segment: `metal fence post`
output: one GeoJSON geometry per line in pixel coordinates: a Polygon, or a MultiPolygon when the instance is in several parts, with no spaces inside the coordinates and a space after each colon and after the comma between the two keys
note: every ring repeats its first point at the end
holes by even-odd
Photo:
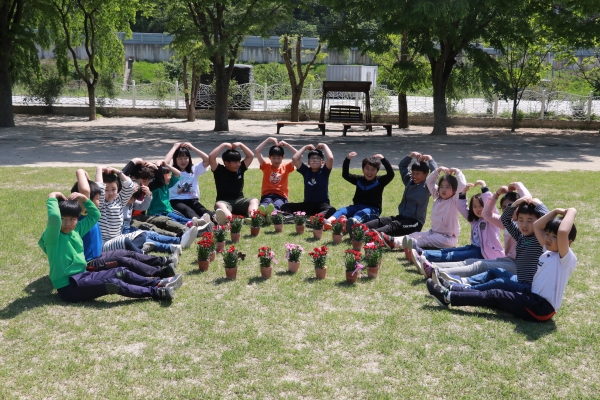
{"type": "Polygon", "coordinates": [[[267,111],[267,84],[265,81],[264,86],[264,101],[263,110],[266,111],[267,111]]]}
{"type": "Polygon", "coordinates": [[[136,106],[136,87],[135,80],[133,80],[132,83],[132,107],[135,108],[136,106]]]}
{"type": "Polygon", "coordinates": [[[496,119],[498,115],[498,107],[499,99],[497,94],[495,95],[494,96],[493,114],[493,118],[496,119]]]}
{"type": "Polygon", "coordinates": [[[542,92],[541,100],[541,104],[540,119],[542,120],[544,119],[545,105],[546,92],[544,89],[542,92]]]}
{"type": "Polygon", "coordinates": [[[591,121],[592,108],[593,96],[593,91],[590,91],[590,93],[588,99],[587,121],[591,121]]]}
{"type": "Polygon", "coordinates": [[[312,113],[313,103],[313,85],[314,84],[310,83],[309,92],[309,109],[312,113]]]}
{"type": "Polygon", "coordinates": [[[175,83],[175,109],[178,109],[179,107],[179,85],[177,80],[175,83]]]}

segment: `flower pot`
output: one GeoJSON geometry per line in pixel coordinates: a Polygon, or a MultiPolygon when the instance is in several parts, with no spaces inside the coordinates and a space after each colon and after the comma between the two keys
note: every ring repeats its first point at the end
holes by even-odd
{"type": "Polygon", "coordinates": [[[340,244],[342,242],[343,236],[342,234],[333,234],[332,237],[333,244],[340,244]]]}
{"type": "Polygon", "coordinates": [[[283,224],[274,224],[274,225],[275,232],[279,232],[277,233],[283,232],[283,224]]]}
{"type": "Polygon", "coordinates": [[[260,232],[260,227],[251,227],[250,229],[252,237],[253,236],[258,236],[260,232]]]}
{"type": "Polygon", "coordinates": [[[313,237],[316,239],[321,239],[323,232],[323,230],[321,229],[313,229],[313,237]]]}
{"type": "Polygon", "coordinates": [[[268,279],[271,277],[272,271],[272,267],[262,267],[260,268],[261,272],[261,275],[263,279],[268,279]]]}
{"type": "Polygon", "coordinates": [[[209,269],[210,261],[208,260],[198,260],[198,266],[200,271],[206,271],[209,269]]]}
{"type": "Polygon", "coordinates": [[[315,271],[316,279],[320,280],[325,279],[327,271],[327,269],[325,268],[315,268],[315,271]]]}
{"type": "Polygon", "coordinates": [[[300,264],[300,262],[298,262],[288,261],[288,271],[292,273],[296,273],[298,271],[300,264]]]}
{"type": "Polygon", "coordinates": [[[379,266],[375,267],[367,267],[368,275],[368,277],[373,279],[377,277],[379,269],[379,266]]]}
{"type": "Polygon", "coordinates": [[[349,283],[355,283],[358,277],[359,273],[360,272],[353,274],[353,271],[346,271],[346,281],[349,283]]]}
{"type": "Polygon", "coordinates": [[[295,225],[296,233],[299,234],[303,234],[305,230],[305,225],[295,225]]]}
{"type": "Polygon", "coordinates": [[[351,240],[353,250],[357,251],[361,251],[363,246],[363,241],[357,241],[353,239],[352,238],[352,242],[351,240]]]}
{"type": "Polygon", "coordinates": [[[235,268],[225,268],[226,276],[227,279],[231,280],[235,280],[237,275],[237,267],[235,268]]]}
{"type": "Polygon", "coordinates": [[[225,242],[223,241],[219,241],[221,242],[216,242],[216,251],[218,252],[222,252],[225,248],[225,242]]]}
{"type": "Polygon", "coordinates": [[[215,261],[216,257],[216,250],[212,252],[209,257],[209,262],[211,262],[215,261]]]}
{"type": "Polygon", "coordinates": [[[234,243],[239,243],[241,235],[241,233],[232,233],[230,234],[231,238],[231,241],[234,243]]]}

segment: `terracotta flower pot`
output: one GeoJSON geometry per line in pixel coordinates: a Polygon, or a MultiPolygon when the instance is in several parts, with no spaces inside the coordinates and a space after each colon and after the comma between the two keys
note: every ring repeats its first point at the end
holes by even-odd
{"type": "Polygon", "coordinates": [[[321,239],[323,232],[323,230],[321,229],[319,230],[313,230],[313,237],[316,239],[321,239]]]}
{"type": "Polygon", "coordinates": [[[237,275],[237,267],[235,268],[225,268],[226,276],[227,279],[231,280],[235,280],[237,275]]]}
{"type": "Polygon", "coordinates": [[[342,234],[333,234],[332,237],[333,244],[340,244],[342,242],[343,236],[342,234]]]}
{"type": "Polygon", "coordinates": [[[363,241],[357,241],[353,239],[352,238],[352,242],[351,240],[353,250],[357,251],[361,251],[363,246],[363,241]]]}
{"type": "Polygon", "coordinates": [[[209,269],[210,261],[208,260],[198,260],[198,266],[200,271],[206,271],[209,269]]]}
{"type": "Polygon", "coordinates": [[[373,279],[378,277],[379,266],[376,267],[367,267],[368,275],[368,277],[373,279]]]}
{"type": "Polygon", "coordinates": [[[272,267],[262,267],[260,268],[261,272],[261,275],[263,279],[268,279],[271,277],[272,271],[272,267]]]}
{"type": "Polygon", "coordinates": [[[298,262],[288,261],[288,271],[292,273],[296,273],[298,271],[300,264],[300,262],[298,262]]]}
{"type": "Polygon", "coordinates": [[[305,230],[305,225],[295,225],[296,233],[299,234],[303,234],[305,230]]]}
{"type": "Polygon", "coordinates": [[[325,268],[315,268],[315,271],[316,279],[320,280],[325,279],[327,271],[327,269],[325,268]]]}
{"type": "Polygon", "coordinates": [[[232,233],[230,234],[231,238],[231,241],[234,243],[239,243],[241,235],[241,233],[232,233]]]}
{"type": "Polygon", "coordinates": [[[274,225],[275,232],[279,232],[277,233],[283,232],[283,224],[274,224],[274,225]]]}
{"type": "Polygon", "coordinates": [[[357,280],[359,274],[357,271],[357,273],[353,275],[353,271],[346,271],[346,281],[349,283],[355,283],[357,280]]]}
{"type": "Polygon", "coordinates": [[[251,227],[250,229],[252,237],[253,236],[258,236],[260,232],[260,227],[251,227]]]}
{"type": "Polygon", "coordinates": [[[219,242],[216,242],[216,251],[218,252],[222,252],[225,248],[225,242],[223,241],[219,242]]]}
{"type": "Polygon", "coordinates": [[[215,261],[216,257],[216,250],[212,252],[209,257],[209,262],[211,262],[215,261]]]}

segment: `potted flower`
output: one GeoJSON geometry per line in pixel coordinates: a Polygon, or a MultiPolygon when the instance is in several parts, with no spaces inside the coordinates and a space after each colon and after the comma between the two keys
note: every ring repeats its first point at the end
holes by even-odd
{"type": "Polygon", "coordinates": [[[368,270],[368,278],[376,278],[380,267],[383,254],[383,245],[380,240],[376,240],[368,243],[363,247],[365,251],[363,258],[363,260],[368,270]]]}
{"type": "Polygon", "coordinates": [[[228,223],[230,228],[231,242],[236,243],[240,242],[241,230],[244,223],[244,217],[240,215],[232,215],[227,217],[228,223]]]}
{"type": "Polygon", "coordinates": [[[321,239],[323,230],[323,226],[325,222],[324,216],[320,214],[316,214],[316,215],[310,217],[310,222],[313,229],[313,237],[316,239],[321,239]]]}
{"type": "Polygon", "coordinates": [[[351,283],[355,283],[361,272],[364,267],[364,265],[360,263],[362,257],[360,252],[352,249],[345,250],[344,259],[346,271],[346,278],[347,282],[351,283]]]}
{"type": "Polygon", "coordinates": [[[262,279],[268,279],[271,277],[272,269],[272,263],[278,264],[275,258],[275,253],[267,246],[263,246],[258,249],[258,255],[261,272],[262,279]]]}
{"type": "Polygon", "coordinates": [[[288,271],[295,274],[298,270],[300,265],[300,258],[304,250],[300,245],[294,244],[286,244],[286,258],[288,261],[288,271]]]}
{"type": "Polygon", "coordinates": [[[354,250],[360,251],[365,240],[366,234],[369,231],[366,225],[359,223],[352,225],[351,230],[352,246],[354,250]]]}
{"type": "Polygon", "coordinates": [[[343,232],[345,224],[339,220],[337,220],[332,223],[332,240],[334,244],[339,244],[342,242],[343,232]]]}
{"type": "Polygon", "coordinates": [[[257,236],[260,232],[260,228],[264,225],[265,221],[265,214],[262,212],[258,210],[254,210],[252,213],[251,218],[251,235],[253,236],[257,236]]]}
{"type": "Polygon", "coordinates": [[[225,247],[226,234],[227,230],[227,226],[225,225],[216,225],[213,227],[213,231],[214,239],[216,243],[216,251],[219,252],[223,251],[225,247]]]}
{"type": "Polygon", "coordinates": [[[298,211],[293,213],[294,216],[294,220],[296,228],[296,233],[298,234],[302,234],[304,233],[305,225],[307,219],[306,214],[305,212],[298,211]]]}
{"type": "Polygon", "coordinates": [[[199,269],[202,271],[208,270],[209,265],[210,261],[213,261],[214,259],[215,250],[216,246],[211,232],[206,232],[201,235],[201,240],[197,242],[197,257],[199,269]]]}
{"type": "Polygon", "coordinates": [[[245,256],[240,252],[232,245],[230,248],[222,252],[225,270],[227,279],[232,279],[230,280],[236,279],[237,272],[238,260],[245,256]]]}
{"type": "Polygon", "coordinates": [[[283,231],[284,217],[283,213],[282,213],[278,210],[274,210],[271,214],[271,220],[274,226],[275,231],[277,232],[281,232],[283,231]]]}
{"type": "Polygon", "coordinates": [[[316,247],[309,254],[312,258],[313,263],[315,270],[316,278],[320,280],[326,278],[327,267],[326,265],[328,250],[326,246],[316,247]]]}

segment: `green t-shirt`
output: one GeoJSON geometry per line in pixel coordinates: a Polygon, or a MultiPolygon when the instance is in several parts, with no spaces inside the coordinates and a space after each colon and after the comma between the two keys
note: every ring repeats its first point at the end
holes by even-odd
{"type": "Polygon", "coordinates": [[[164,213],[169,213],[174,211],[170,203],[169,198],[169,189],[177,184],[180,178],[179,176],[172,176],[168,185],[164,185],[152,191],[152,200],[150,205],[147,211],[147,215],[160,215],[164,213]]]}
{"type": "Polygon", "coordinates": [[[41,248],[48,257],[50,268],[49,277],[55,289],[59,289],[68,285],[70,276],[84,272],[87,265],[82,238],[97,223],[100,218],[100,213],[92,201],[88,199],[84,204],[84,206],[87,212],[87,216],[79,221],[73,231],[67,234],[61,232],[61,225],[62,221],[58,205],[58,200],[55,198],[49,198],[46,203],[48,214],[48,222],[47,227],[38,243],[41,248]]]}

